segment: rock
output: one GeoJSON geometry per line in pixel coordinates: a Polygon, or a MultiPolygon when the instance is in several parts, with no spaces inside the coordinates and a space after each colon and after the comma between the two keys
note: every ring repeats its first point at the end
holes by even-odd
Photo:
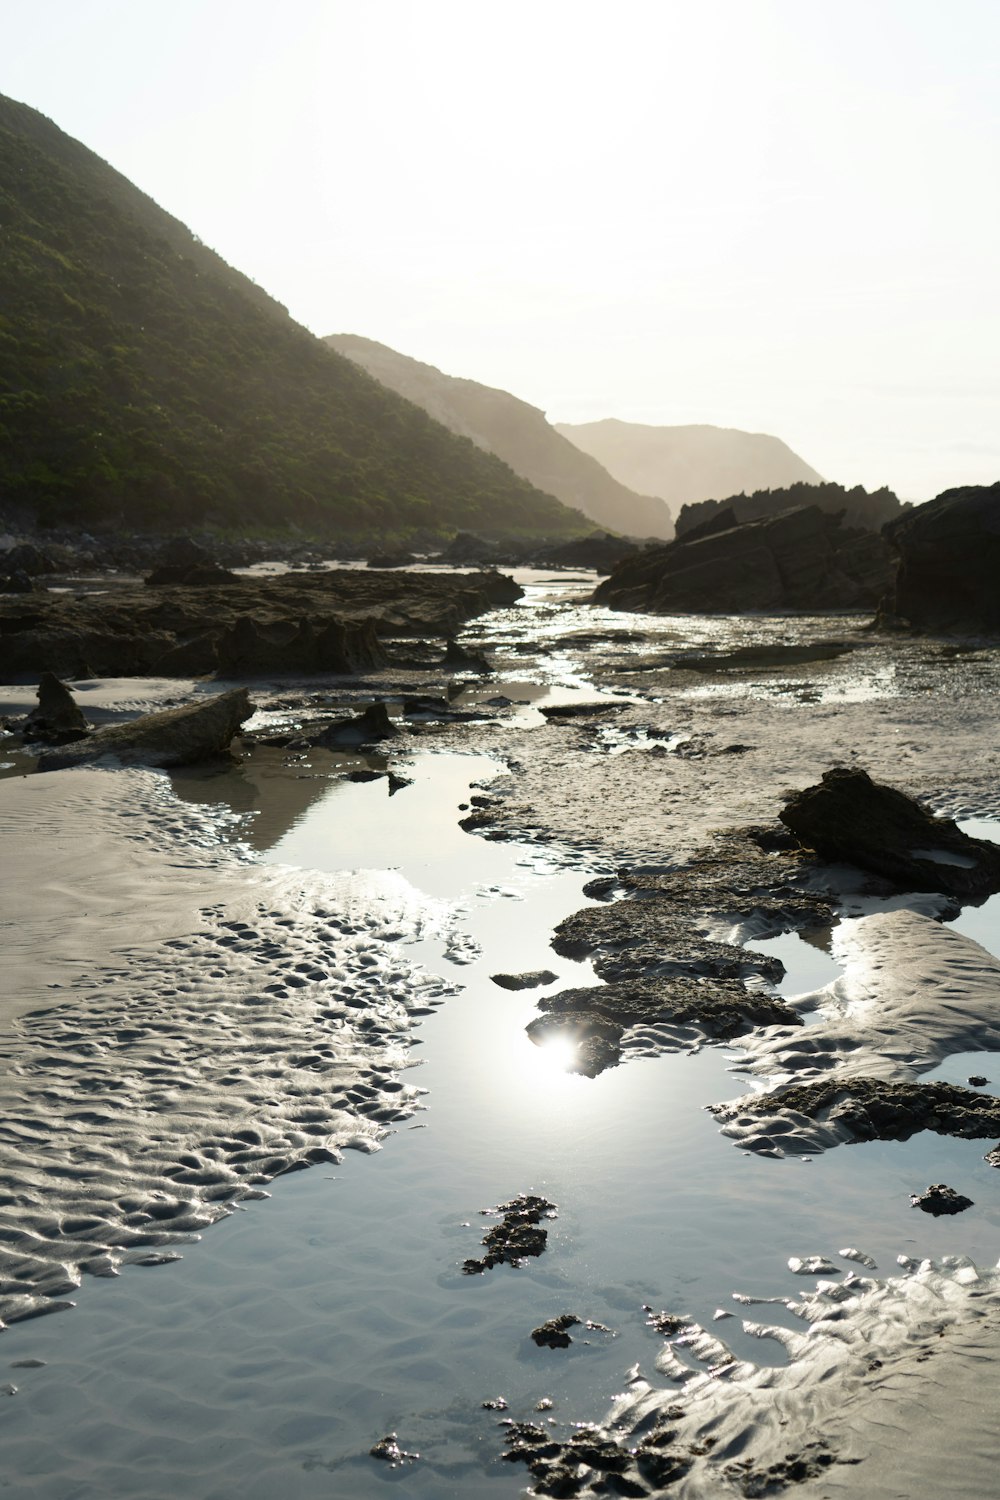
{"type": "Polygon", "coordinates": [[[477,565],[493,562],[499,558],[501,550],[497,544],[467,532],[458,532],[451,541],[438,555],[438,561],[456,566],[477,565]]]}
{"type": "Polygon", "coordinates": [[[491,976],[492,982],[502,988],[511,991],[518,991],[546,985],[556,981],[557,975],[550,970],[544,970],[527,971],[516,974],[497,974],[491,976]]]}
{"type": "Polygon", "coordinates": [[[793,795],[779,814],[781,820],[804,845],[831,861],[846,861],[885,878],[902,890],[938,891],[968,900],[979,900],[1000,889],[1000,846],[964,835],[952,820],[935,817],[896,788],[876,783],[861,769],[837,768],[825,773],[819,783],[793,795]]]}
{"type": "Polygon", "coordinates": [[[592,570],[600,574],[609,575],[616,564],[626,557],[634,554],[638,549],[635,541],[603,532],[546,547],[537,551],[534,560],[537,566],[592,570]]]}
{"type": "Polygon", "coordinates": [[[502,1215],[501,1222],[491,1227],[481,1241],[488,1253],[480,1259],[466,1259],[462,1269],[465,1274],[480,1274],[499,1264],[508,1264],[515,1267],[521,1266],[526,1258],[539,1256],[545,1251],[547,1240],[547,1230],[541,1227],[541,1219],[557,1217],[555,1204],[535,1195],[524,1194],[483,1213],[502,1215]]]}
{"type": "Polygon", "coordinates": [[[32,593],[30,597],[0,596],[0,680],[35,680],[44,668],[63,678],[142,675],[201,676],[309,675],[366,671],[386,664],[381,637],[413,634],[452,637],[470,618],[519,599],[522,590],[510,579],[496,573],[443,575],[339,569],[313,574],[241,579],[219,590],[179,587],[124,587],[100,593],[32,593]]]}
{"type": "Polygon", "coordinates": [[[742,647],[729,652],[708,654],[692,653],[675,657],[670,663],[674,669],[709,673],[714,672],[744,671],[749,672],[767,671],[810,664],[814,662],[832,660],[857,649],[853,644],[833,641],[799,645],[776,644],[762,647],[742,647]]]}
{"type": "Polygon", "coordinates": [[[911,1194],[911,1205],[935,1216],[958,1214],[972,1206],[974,1202],[943,1183],[930,1186],[922,1195],[911,1194]]]}
{"type": "Polygon", "coordinates": [[[736,524],[732,512],[724,512],[706,527],[691,531],[664,546],[652,547],[623,560],[594,592],[594,601],[616,609],[661,613],[738,612],[753,610],[815,610],[874,607],[891,583],[892,567],[888,545],[874,533],[845,528],[837,515],[828,515],[813,505],[783,512],[776,517],[736,524]]]}
{"type": "Polygon", "coordinates": [[[998,636],[1000,629],[1000,485],[949,489],[933,500],[910,509],[884,527],[883,534],[900,559],[895,582],[881,602],[876,624],[884,628],[904,626],[924,631],[998,636]]]}
{"type": "Polygon", "coordinates": [[[41,673],[37,696],[39,706],[30,712],[24,722],[23,733],[27,740],[59,745],[81,740],[90,733],[91,727],[76,703],[69,688],[50,672],[41,673]]]}
{"type": "Polygon", "coordinates": [[[970,1086],[983,1087],[987,1085],[989,1081],[985,1075],[970,1075],[967,1080],[970,1086]]]}
{"type": "Polygon", "coordinates": [[[161,547],[154,570],[144,579],[147,586],[171,586],[200,587],[236,584],[241,581],[236,575],[220,565],[208,550],[190,537],[177,537],[161,547]]]}
{"type": "Polygon", "coordinates": [[[326,747],[333,747],[347,744],[352,745],[374,742],[396,736],[399,732],[389,715],[384,701],[377,701],[359,715],[335,721],[318,732],[311,732],[309,725],[303,728],[302,734],[311,744],[326,747]]]}
{"type": "Polygon", "coordinates": [[[418,1452],[408,1452],[401,1448],[396,1432],[390,1432],[370,1448],[369,1453],[374,1458],[388,1462],[393,1468],[404,1464],[418,1461],[420,1456],[418,1452]]]}
{"type": "Polygon", "coordinates": [[[0,554],[0,572],[10,575],[21,573],[31,578],[38,575],[56,572],[54,561],[48,553],[29,542],[20,542],[0,554]]]}
{"type": "Polygon", "coordinates": [[[849,1077],[796,1085],[707,1106],[724,1123],[724,1132],[751,1147],[763,1136],[781,1140],[781,1149],[797,1149],[796,1135],[809,1142],[809,1154],[844,1143],[877,1140],[905,1140],[924,1130],[965,1139],[980,1139],[1000,1134],[1000,1099],[956,1085],[937,1082],[892,1083],[878,1077],[849,1077]]]}
{"type": "Polygon", "coordinates": [[[388,569],[405,568],[417,562],[417,557],[411,552],[401,549],[381,551],[372,554],[367,560],[366,567],[373,569],[388,569]]]}
{"type": "Polygon", "coordinates": [[[388,789],[390,797],[413,784],[413,779],[391,771],[388,774],[388,789]]]}
{"type": "Polygon", "coordinates": [[[591,1077],[620,1061],[620,1043],[628,1026],[666,1024],[715,1040],[729,1039],[760,1025],[801,1026],[802,1018],[779,997],[764,991],[750,991],[737,979],[663,977],[612,982],[599,986],[569,989],[540,998],[538,1005],[546,1014],[531,1021],[526,1029],[533,1042],[542,1045],[558,1036],[567,1040],[577,1051],[566,1064],[567,1071],[579,1072],[591,1077]]]}
{"type": "Polygon", "coordinates": [[[35,592],[36,586],[34,580],[24,569],[15,569],[9,572],[0,571],[0,594],[22,594],[35,592]]]}
{"type": "Polygon", "coordinates": [[[563,1348],[568,1347],[573,1341],[567,1330],[581,1323],[581,1318],[571,1313],[566,1313],[551,1319],[531,1330],[531,1339],[540,1347],[563,1348]]]}
{"type": "Polygon", "coordinates": [[[445,670],[469,672],[485,675],[493,672],[493,667],[483,655],[468,651],[452,638],[448,638],[445,654],[441,663],[445,670]]]}
{"type": "Polygon", "coordinates": [[[124,764],[143,764],[157,766],[174,766],[198,762],[224,752],[241,725],[254,711],[246,690],[240,688],[176,708],[143,716],[125,724],[109,726],[93,732],[83,741],[43,753],[38,762],[39,772],[84,764],[106,756],[114,757],[124,764]]]}

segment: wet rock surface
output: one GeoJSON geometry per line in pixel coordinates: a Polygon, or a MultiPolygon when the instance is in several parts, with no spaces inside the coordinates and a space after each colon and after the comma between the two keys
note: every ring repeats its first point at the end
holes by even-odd
{"type": "Polygon", "coordinates": [[[264,579],[242,579],[219,588],[165,586],[152,589],[121,588],[102,593],[76,594],[35,593],[29,599],[0,598],[0,680],[10,682],[48,670],[61,677],[161,675],[166,676],[238,676],[330,673],[344,674],[370,670],[385,663],[383,637],[426,633],[451,637],[470,619],[496,606],[514,603],[521,590],[501,574],[441,575],[342,569],[306,575],[290,574],[264,579]]]}
{"type": "Polygon", "coordinates": [[[247,690],[240,688],[180,707],[142,716],[127,723],[107,726],[60,748],[47,750],[39,758],[38,771],[51,771],[84,764],[109,756],[121,763],[168,767],[186,765],[209,759],[226,751],[243,722],[254,712],[247,690]]]}
{"type": "Polygon", "coordinates": [[[578,1050],[566,1068],[591,1076],[618,1061],[625,1032],[629,1027],[665,1025],[680,1034],[662,1037],[662,1050],[669,1051],[688,1046],[698,1037],[713,1040],[727,1040],[758,1026],[801,1026],[801,1017],[778,997],[762,991],[750,991],[737,979],[658,978],[611,982],[602,986],[566,990],[540,999],[539,1006],[545,1014],[531,1021],[526,1029],[532,1040],[543,1045],[558,1036],[567,1040],[578,1050]]]}
{"type": "Polygon", "coordinates": [[[968,899],[982,898],[1000,888],[1000,846],[962,833],[951,819],[936,818],[911,798],[893,787],[877,783],[861,768],[836,768],[825,773],[819,783],[793,795],[779,814],[781,820],[803,844],[831,860],[840,860],[860,866],[892,881],[900,890],[941,891],[968,899]]]}
{"type": "Polygon", "coordinates": [[[900,561],[895,583],[881,604],[878,623],[887,628],[899,627],[946,633],[1000,635],[1000,589],[996,586],[1000,572],[1000,484],[952,489],[888,522],[883,534],[900,561]]]}
{"type": "Polygon", "coordinates": [[[797,1085],[708,1107],[723,1123],[723,1131],[749,1149],[768,1154],[815,1152],[841,1144],[875,1140],[906,1140],[923,1130],[966,1139],[981,1139],[1000,1133],[1000,1099],[957,1085],[938,1082],[893,1082],[879,1078],[852,1077],[797,1085]]]}
{"type": "Polygon", "coordinates": [[[874,607],[890,585],[892,570],[888,545],[875,533],[843,527],[838,516],[825,513],[815,506],[805,506],[765,519],[739,523],[729,510],[672,541],[624,559],[595,591],[594,600],[615,609],[661,613],[734,612],[748,610],[850,608],[874,607]]]}
{"type": "Polygon", "coordinates": [[[538,1195],[524,1194],[482,1213],[502,1216],[500,1222],[492,1226],[483,1237],[482,1243],[488,1253],[483,1257],[466,1259],[462,1267],[464,1273],[470,1275],[480,1274],[500,1264],[506,1264],[516,1267],[523,1265],[525,1259],[540,1256],[546,1250],[548,1231],[542,1225],[543,1219],[551,1220],[557,1216],[556,1206],[538,1195]]]}

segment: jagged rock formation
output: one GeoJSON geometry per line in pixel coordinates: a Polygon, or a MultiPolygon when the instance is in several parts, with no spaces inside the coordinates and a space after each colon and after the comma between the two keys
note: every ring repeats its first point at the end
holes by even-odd
{"type": "Polygon", "coordinates": [[[604,466],[619,481],[645,493],[661,497],[676,513],[684,505],[745,490],[784,486],[800,482],[821,483],[822,477],[777,437],[706,425],[678,426],[656,426],[624,422],[611,418],[583,424],[555,424],[555,430],[604,466]]]}
{"type": "Polygon", "coordinates": [[[813,505],[830,514],[841,514],[845,526],[877,531],[907,508],[888,487],[868,493],[860,484],[849,490],[837,483],[813,483],[801,482],[783,488],[761,489],[749,494],[734,494],[723,500],[711,499],[684,505],[678,514],[676,524],[678,536],[693,530],[715,519],[722,511],[730,511],[739,523],[777,515],[790,508],[813,505]]]}
{"type": "Polygon", "coordinates": [[[33,680],[43,669],[62,677],[159,675],[241,677],[364,671],[384,664],[381,635],[454,635],[468,619],[521,597],[518,585],[499,574],[443,575],[340,570],[263,579],[242,578],[219,589],[200,587],[138,587],[84,595],[45,593],[0,598],[0,681],[33,680]]]}
{"type": "Polygon", "coordinates": [[[367,537],[430,529],[441,535],[463,525],[493,535],[570,536],[587,530],[586,522],[468,441],[462,440],[336,354],[111,167],[36,111],[0,96],[0,218],[5,239],[0,271],[3,338],[0,342],[0,495],[13,510],[30,510],[38,520],[137,530],[196,525],[282,528],[293,522],[318,534],[367,537]]]}
{"type": "Polygon", "coordinates": [[[932,631],[1000,635],[1000,482],[990,486],[960,488],[946,491],[930,502],[910,509],[886,527],[884,534],[900,560],[894,588],[881,603],[879,623],[886,626],[899,625],[932,631]]]}
{"type": "Polygon", "coordinates": [[[661,547],[649,548],[622,561],[594,593],[594,601],[616,609],[665,613],[733,613],[745,611],[851,609],[869,609],[882,595],[892,574],[888,545],[876,534],[845,528],[838,518],[813,507],[804,507],[764,520],[735,525],[729,512],[661,547]]]}
{"type": "Polygon", "coordinates": [[[778,816],[804,846],[831,860],[851,863],[886,878],[905,891],[938,891],[968,900],[980,900],[1000,889],[1000,846],[964,834],[951,819],[938,818],[896,788],[875,782],[860,768],[838,767],[824,773],[819,783],[793,794],[778,816]]]}
{"type": "Polygon", "coordinates": [[[372,340],[348,333],[328,336],[325,343],[363,368],[382,384],[417,404],[449,429],[504,460],[519,475],[573,507],[599,525],[631,536],[667,538],[674,533],[669,508],[651,492],[638,492],[617,479],[559,428],[549,424],[543,412],[507,392],[466,379],[449,376],[436,368],[406,356],[372,340]]]}

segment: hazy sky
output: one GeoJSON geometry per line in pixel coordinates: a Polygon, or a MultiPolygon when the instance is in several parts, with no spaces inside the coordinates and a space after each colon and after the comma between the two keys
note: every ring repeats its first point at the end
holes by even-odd
{"type": "Polygon", "coordinates": [[[0,91],[35,106],[118,168],[317,333],[360,332],[448,371],[508,389],[565,422],[612,416],[649,423],[709,422],[778,434],[826,476],[923,499],[952,484],[1000,479],[1000,4],[992,0],[483,0],[189,0],[9,0],[1,8],[0,91]]]}

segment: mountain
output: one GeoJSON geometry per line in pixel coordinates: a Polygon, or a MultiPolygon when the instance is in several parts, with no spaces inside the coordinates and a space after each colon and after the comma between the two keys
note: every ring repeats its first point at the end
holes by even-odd
{"type": "Polygon", "coordinates": [[[709,529],[716,531],[725,525],[740,524],[774,517],[787,510],[807,506],[814,506],[829,514],[841,513],[845,526],[876,532],[908,506],[886,487],[869,493],[860,485],[849,490],[833,482],[798,483],[782,488],[762,490],[684,505],[678,514],[676,523],[678,536],[699,533],[709,529]]]}
{"type": "Polygon", "coordinates": [[[800,481],[821,483],[821,476],[776,437],[705,425],[685,426],[650,426],[609,419],[583,424],[556,424],[554,429],[594,458],[623,483],[662,498],[676,511],[683,504],[750,490],[784,486],[800,481]]]}
{"type": "Polygon", "coordinates": [[[566,537],[589,529],[581,517],[528,483],[495,457],[431,420],[424,411],[387,390],[291,319],[283,307],[207,247],[121,175],[35,110],[0,96],[0,506],[34,512],[42,524],[71,523],[150,529],[209,524],[245,530],[288,526],[344,537],[470,530],[494,536],[566,537]]]}
{"type": "Polygon", "coordinates": [[[577,508],[599,525],[632,536],[666,538],[674,533],[668,508],[651,494],[633,492],[549,424],[543,412],[507,392],[447,374],[374,341],[356,335],[340,334],[327,337],[328,346],[354,361],[385,386],[423,407],[432,417],[485,450],[495,454],[533,484],[577,508]]]}

